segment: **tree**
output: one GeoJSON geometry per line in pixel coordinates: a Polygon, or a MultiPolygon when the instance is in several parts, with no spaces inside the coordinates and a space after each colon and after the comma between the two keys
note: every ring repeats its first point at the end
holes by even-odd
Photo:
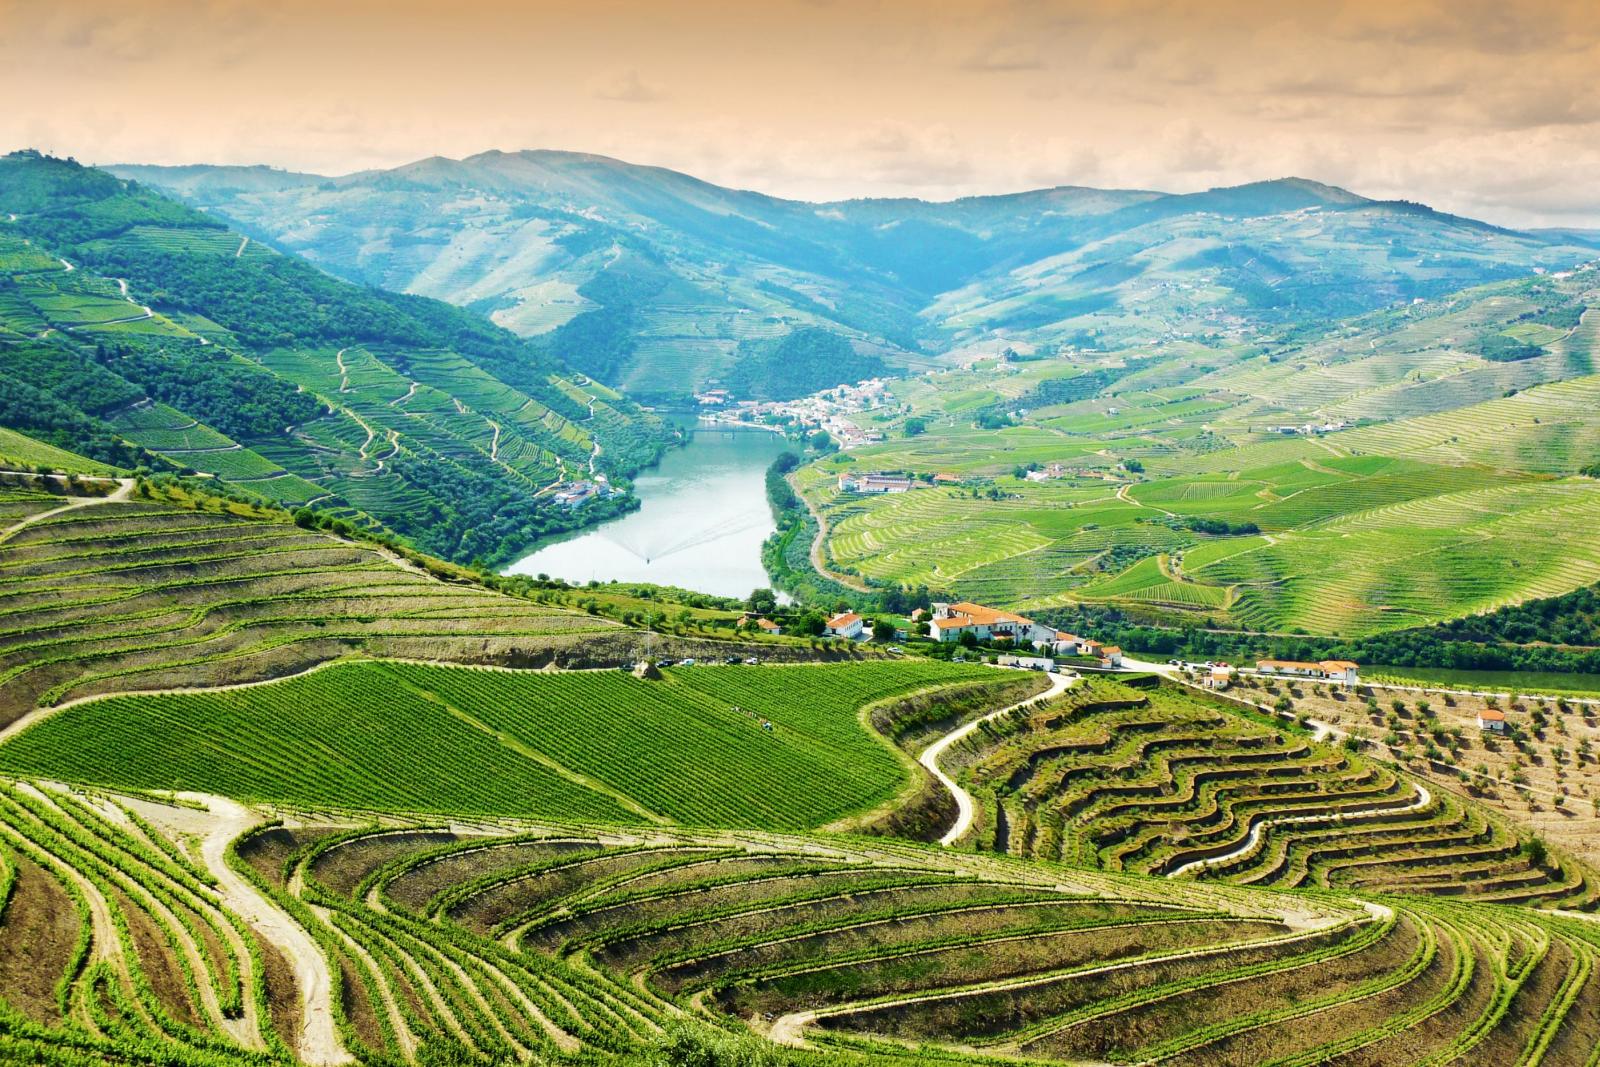
{"type": "Polygon", "coordinates": [[[970,630],[962,630],[958,639],[958,643],[964,648],[969,649],[975,649],[978,645],[978,640],[975,633],[970,630]]]}
{"type": "Polygon", "coordinates": [[[746,600],[745,607],[750,612],[763,615],[772,613],[776,610],[777,602],[775,593],[769,588],[759,588],[754,590],[746,600]]]}
{"type": "Polygon", "coordinates": [[[907,437],[912,437],[920,435],[926,432],[926,419],[919,417],[913,417],[906,420],[904,424],[904,432],[907,437]]]}
{"type": "Polygon", "coordinates": [[[885,617],[879,617],[872,622],[872,640],[879,643],[886,643],[894,638],[896,634],[896,627],[892,620],[885,617]]]}

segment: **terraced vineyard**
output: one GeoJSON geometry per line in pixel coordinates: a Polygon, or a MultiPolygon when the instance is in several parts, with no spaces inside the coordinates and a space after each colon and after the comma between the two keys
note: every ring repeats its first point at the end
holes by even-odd
{"type": "MultiPolygon", "coordinates": [[[[40,706],[51,707],[99,694],[236,684],[292,674],[333,659],[362,656],[537,666],[556,660],[575,665],[630,663],[641,654],[644,636],[603,618],[494,593],[470,581],[442,581],[419,563],[374,544],[298,528],[282,514],[211,499],[197,510],[188,497],[121,497],[133,487],[130,480],[118,494],[61,496],[24,485],[6,490],[0,505],[9,527],[0,533],[0,727],[40,706]]],[[[671,639],[684,655],[700,647],[694,642],[671,639]]],[[[461,577],[437,562],[430,564],[446,577],[461,577]]]]}
{"type": "MultiPolygon", "coordinates": [[[[0,663],[9,729],[0,744],[0,1057],[73,1067],[89,1062],[210,1067],[273,1063],[617,1062],[920,1063],[1003,1056],[1037,1062],[1408,1065],[1451,1061],[1593,1067],[1600,1044],[1600,880],[1584,862],[1541,845],[1502,815],[1252,709],[1172,687],[1135,689],[1101,677],[987,719],[938,757],[976,801],[974,826],[954,850],[826,831],[841,826],[913,833],[949,815],[909,757],[950,722],[1010,700],[1032,676],[932,661],[669,668],[654,681],[611,670],[536,672],[404,661],[616,662],[638,656],[640,635],[601,620],[438,579],[417,558],[295,526],[278,513],[114,479],[15,477],[0,495],[0,663]],[[239,685],[353,657],[285,680],[239,685]]],[[[1162,506],[1234,493],[1202,478],[1162,506]]],[[[1194,548],[1186,568],[1225,564],[1228,554],[1194,548]]],[[[1151,577],[1179,585],[1167,557],[1151,577]]]]}
{"type": "Polygon", "coordinates": [[[1094,868],[1257,886],[1316,887],[1377,892],[1433,893],[1491,901],[1587,909],[1600,906],[1600,878],[1574,858],[1531,858],[1523,835],[1486,809],[1424,786],[1381,764],[1228,704],[1166,686],[1148,693],[1100,679],[1080,684],[1059,701],[994,721],[952,750],[945,763],[978,796],[982,812],[970,836],[976,848],[1094,868]]]}
{"type": "Polygon", "coordinates": [[[1500,282],[1256,344],[1169,343],[1120,351],[1093,349],[983,360],[895,384],[896,402],[859,417],[886,440],[817,460],[794,476],[795,487],[826,520],[829,567],[875,581],[921,584],[959,598],[1026,611],[1085,604],[1125,607],[1140,621],[1354,637],[1433,622],[1588,585],[1597,579],[1588,477],[1576,477],[1600,459],[1594,412],[1600,295],[1594,263],[1573,270],[1500,282]],[[836,477],[848,469],[903,471],[925,479],[914,493],[868,496],[836,492],[836,477]],[[1189,553],[1228,556],[1225,566],[1191,566],[1189,553]],[[1524,346],[1515,360],[1494,359],[1492,342],[1524,346]],[[907,413],[918,419],[917,433],[902,434],[907,413]]]}
{"type": "Polygon", "coordinates": [[[451,1049],[489,1061],[859,1063],[964,1061],[983,1053],[1051,1062],[1226,1064],[1510,1062],[1585,1067],[1600,1042],[1600,926],[1581,918],[1413,896],[1300,895],[1055,867],[878,841],[719,832],[625,831],[522,822],[398,819],[362,824],[333,811],[297,811],[270,823],[231,802],[74,794],[21,782],[0,792],[0,844],[11,907],[0,933],[0,969],[9,979],[0,1042],[9,1055],[70,1064],[74,1055],[137,1063],[248,1064],[294,1055],[310,1063],[337,1063],[347,1050],[364,1062],[431,1061],[451,1049]]]}

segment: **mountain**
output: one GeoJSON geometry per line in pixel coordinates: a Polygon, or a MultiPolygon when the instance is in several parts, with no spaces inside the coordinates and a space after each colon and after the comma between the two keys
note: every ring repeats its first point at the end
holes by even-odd
{"type": "Polygon", "coordinates": [[[130,180],[27,151],[0,158],[0,423],[111,465],[197,472],[226,480],[238,490],[290,506],[312,505],[387,528],[451,559],[500,562],[545,536],[626,506],[626,497],[595,501],[578,513],[551,500],[556,484],[603,471],[621,480],[658,456],[667,435],[657,419],[571,369],[546,349],[443,302],[350,284],[228,228],[215,219],[130,180]]]}
{"type": "Polygon", "coordinates": [[[489,152],[459,160],[434,157],[390,170],[328,178],[251,167],[111,168],[183,198],[268,243],[357,282],[435,297],[482,312],[522,336],[540,337],[573,366],[637,397],[671,400],[712,382],[771,393],[771,384],[732,370],[746,354],[799,329],[824,328],[891,366],[923,367],[960,353],[1006,345],[1047,352],[1166,345],[1224,347],[1335,320],[1590,258],[1594,247],[1578,233],[1516,233],[1408,203],[1378,201],[1311,180],[1289,178],[1187,194],[1065,187],[933,203],[908,198],[809,203],[720,187],[674,171],[581,153],[489,152]]]}

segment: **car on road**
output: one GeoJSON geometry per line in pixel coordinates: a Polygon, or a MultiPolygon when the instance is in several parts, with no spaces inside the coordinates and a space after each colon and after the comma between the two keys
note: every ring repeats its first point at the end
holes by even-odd
{"type": "Polygon", "coordinates": [[[678,666],[689,667],[696,665],[696,660],[693,658],[685,658],[679,662],[678,666]]]}

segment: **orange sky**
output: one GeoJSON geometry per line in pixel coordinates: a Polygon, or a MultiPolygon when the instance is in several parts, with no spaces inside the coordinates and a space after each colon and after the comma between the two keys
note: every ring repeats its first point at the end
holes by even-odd
{"type": "Polygon", "coordinates": [[[329,174],[494,148],[568,148],[672,167],[721,183],[810,198],[905,194],[934,198],[1060,184],[1189,189],[1295,174],[1512,224],[1600,225],[1600,21],[1595,0],[1076,0],[1054,3],[912,0],[656,0],[456,0],[441,4],[409,0],[0,0],[0,148],[34,146],[93,162],[263,162],[329,174]]]}

